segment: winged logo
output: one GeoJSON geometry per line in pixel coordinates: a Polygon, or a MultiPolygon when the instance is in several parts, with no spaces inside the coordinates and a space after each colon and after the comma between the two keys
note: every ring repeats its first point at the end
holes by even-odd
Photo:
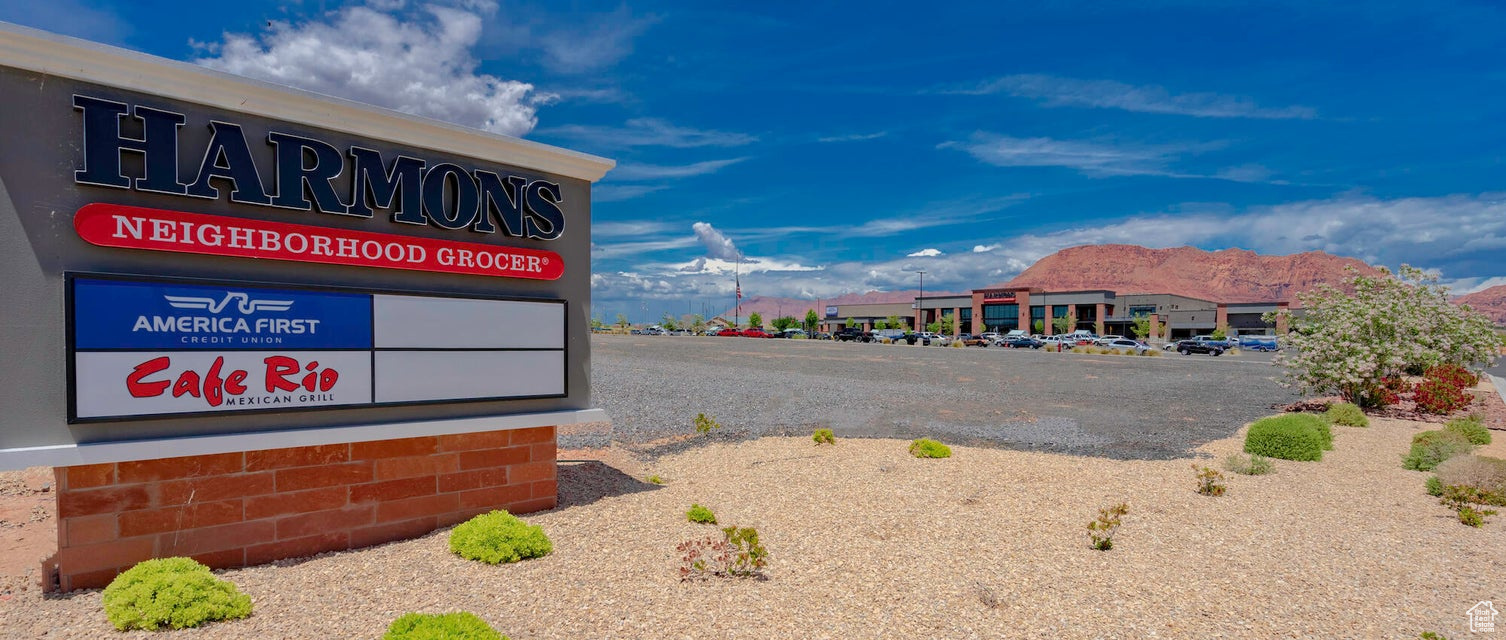
{"type": "Polygon", "coordinates": [[[240,313],[248,315],[260,311],[286,311],[291,307],[294,301],[290,300],[278,300],[252,299],[244,292],[226,292],[223,299],[217,300],[207,297],[163,295],[171,307],[183,309],[203,309],[215,314],[221,313],[233,300],[238,301],[238,309],[240,313]]]}

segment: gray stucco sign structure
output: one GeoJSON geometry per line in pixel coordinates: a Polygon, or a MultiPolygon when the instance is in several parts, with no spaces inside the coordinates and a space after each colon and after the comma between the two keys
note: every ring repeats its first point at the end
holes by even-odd
{"type": "Polygon", "coordinates": [[[590,185],[613,166],[609,160],[447,124],[0,23],[0,359],[0,467],[59,466],[604,420],[592,406],[589,383],[590,185]]]}

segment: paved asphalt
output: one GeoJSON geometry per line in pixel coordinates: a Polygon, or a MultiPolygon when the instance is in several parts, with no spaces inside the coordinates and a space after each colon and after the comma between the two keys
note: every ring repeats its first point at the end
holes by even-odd
{"type": "MultiPolygon", "coordinates": [[[[1207,441],[1226,437],[1250,420],[1273,413],[1272,405],[1294,401],[1296,394],[1278,385],[1280,370],[1270,365],[1270,354],[1244,352],[1237,356],[1167,355],[1160,357],[1099,356],[992,348],[953,348],[771,339],[593,335],[593,387],[596,403],[612,417],[612,440],[631,447],[692,431],[693,416],[703,411],[726,426],[716,437],[748,437],[769,434],[807,435],[816,427],[831,427],[838,436],[935,437],[946,442],[1073,453],[1120,458],[1174,458],[1207,441]]],[[[600,446],[606,442],[569,442],[562,437],[562,446],[600,446]]]]}

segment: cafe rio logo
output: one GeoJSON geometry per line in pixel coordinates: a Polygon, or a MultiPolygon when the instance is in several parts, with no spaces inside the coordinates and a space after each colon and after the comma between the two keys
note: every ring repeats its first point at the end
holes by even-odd
{"type": "Polygon", "coordinates": [[[344,151],[318,139],[274,131],[268,132],[261,154],[270,155],[271,174],[264,177],[241,125],[219,120],[209,120],[210,137],[204,145],[191,149],[185,165],[178,157],[183,143],[178,133],[189,121],[183,113],[74,94],[73,107],[82,113],[83,164],[75,173],[76,183],[213,200],[227,192],[231,202],[370,219],[377,210],[390,212],[392,222],[508,236],[550,241],[561,237],[566,225],[559,183],[397,154],[389,163],[380,151],[352,145],[344,151]],[[128,155],[140,161],[125,162],[128,155]]]}

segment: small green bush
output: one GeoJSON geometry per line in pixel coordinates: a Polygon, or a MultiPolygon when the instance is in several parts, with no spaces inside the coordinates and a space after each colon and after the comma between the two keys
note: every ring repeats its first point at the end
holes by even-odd
{"type": "Polygon", "coordinates": [[[1477,528],[1483,526],[1486,517],[1498,514],[1496,510],[1482,509],[1476,509],[1471,505],[1478,504],[1485,504],[1487,500],[1476,488],[1459,485],[1446,485],[1443,490],[1443,494],[1440,498],[1440,503],[1456,511],[1459,521],[1463,524],[1477,528]]]}
{"type": "Polygon", "coordinates": [[[1478,416],[1469,416],[1469,417],[1453,419],[1446,423],[1445,430],[1454,432],[1464,436],[1471,443],[1477,445],[1487,445],[1491,443],[1492,437],[1489,431],[1478,416]]]}
{"type": "Polygon", "coordinates": [[[1232,454],[1224,460],[1224,467],[1232,472],[1244,475],[1265,475],[1273,472],[1274,468],[1269,458],[1257,455],[1232,454]]]}
{"type": "Polygon", "coordinates": [[[938,441],[927,438],[922,438],[913,441],[909,448],[909,452],[914,456],[918,458],[949,458],[952,453],[950,448],[946,445],[938,441]]]}
{"type": "Polygon", "coordinates": [[[1333,438],[1332,423],[1325,415],[1317,415],[1317,420],[1313,423],[1313,427],[1317,430],[1322,439],[1323,447],[1324,451],[1329,451],[1333,450],[1333,438]]]}
{"type": "Polygon", "coordinates": [[[1403,467],[1410,470],[1432,471],[1441,463],[1456,456],[1469,453],[1474,447],[1465,436],[1451,431],[1433,430],[1414,434],[1412,448],[1403,460],[1403,467]]]}
{"type": "Polygon", "coordinates": [[[1426,491],[1428,495],[1435,497],[1440,497],[1443,495],[1444,485],[1440,478],[1435,475],[1429,477],[1425,482],[1426,491]]]}
{"type": "Polygon", "coordinates": [[[1195,462],[1192,466],[1198,482],[1197,491],[1200,495],[1210,496],[1220,496],[1224,494],[1227,488],[1222,482],[1224,478],[1220,472],[1205,466],[1200,468],[1195,462]]]}
{"type": "Polygon", "coordinates": [[[713,512],[708,508],[698,504],[693,503],[692,507],[686,512],[687,520],[694,523],[707,524],[716,524],[717,520],[713,512]]]}
{"type": "Polygon", "coordinates": [[[723,426],[713,418],[708,417],[703,413],[698,413],[694,421],[694,427],[697,434],[706,434],[715,429],[719,429],[723,426]]]}
{"type": "Polygon", "coordinates": [[[120,631],[135,629],[154,630],[164,627],[179,629],[197,626],[207,622],[245,618],[253,611],[250,597],[239,592],[233,583],[215,577],[208,567],[190,558],[172,557],[144,561],[119,574],[105,589],[102,596],[102,604],[108,620],[120,631]]]}
{"type": "Polygon", "coordinates": [[[408,613],[393,621],[384,635],[382,640],[508,640],[507,636],[502,635],[477,616],[467,611],[442,614],[430,614],[408,613]]]}
{"type": "Polygon", "coordinates": [[[664,480],[657,474],[651,474],[644,479],[648,483],[656,485],[664,485],[664,480]]]}
{"type": "Polygon", "coordinates": [[[1369,419],[1358,406],[1351,403],[1337,403],[1330,406],[1324,415],[1329,421],[1335,424],[1354,427],[1369,427],[1369,419]]]}
{"type": "Polygon", "coordinates": [[[1316,415],[1295,413],[1266,417],[1253,423],[1247,433],[1244,449],[1246,453],[1287,460],[1302,461],[1321,461],[1326,442],[1331,442],[1331,437],[1325,438],[1327,422],[1316,415]]]}
{"type": "Polygon", "coordinates": [[[530,526],[502,509],[479,515],[455,527],[449,538],[449,546],[451,551],[465,558],[492,564],[516,562],[523,559],[542,557],[552,551],[552,544],[540,526],[530,526]]]}
{"type": "Polygon", "coordinates": [[[813,431],[812,438],[816,445],[823,444],[835,444],[834,434],[830,428],[820,428],[813,431]]]}

